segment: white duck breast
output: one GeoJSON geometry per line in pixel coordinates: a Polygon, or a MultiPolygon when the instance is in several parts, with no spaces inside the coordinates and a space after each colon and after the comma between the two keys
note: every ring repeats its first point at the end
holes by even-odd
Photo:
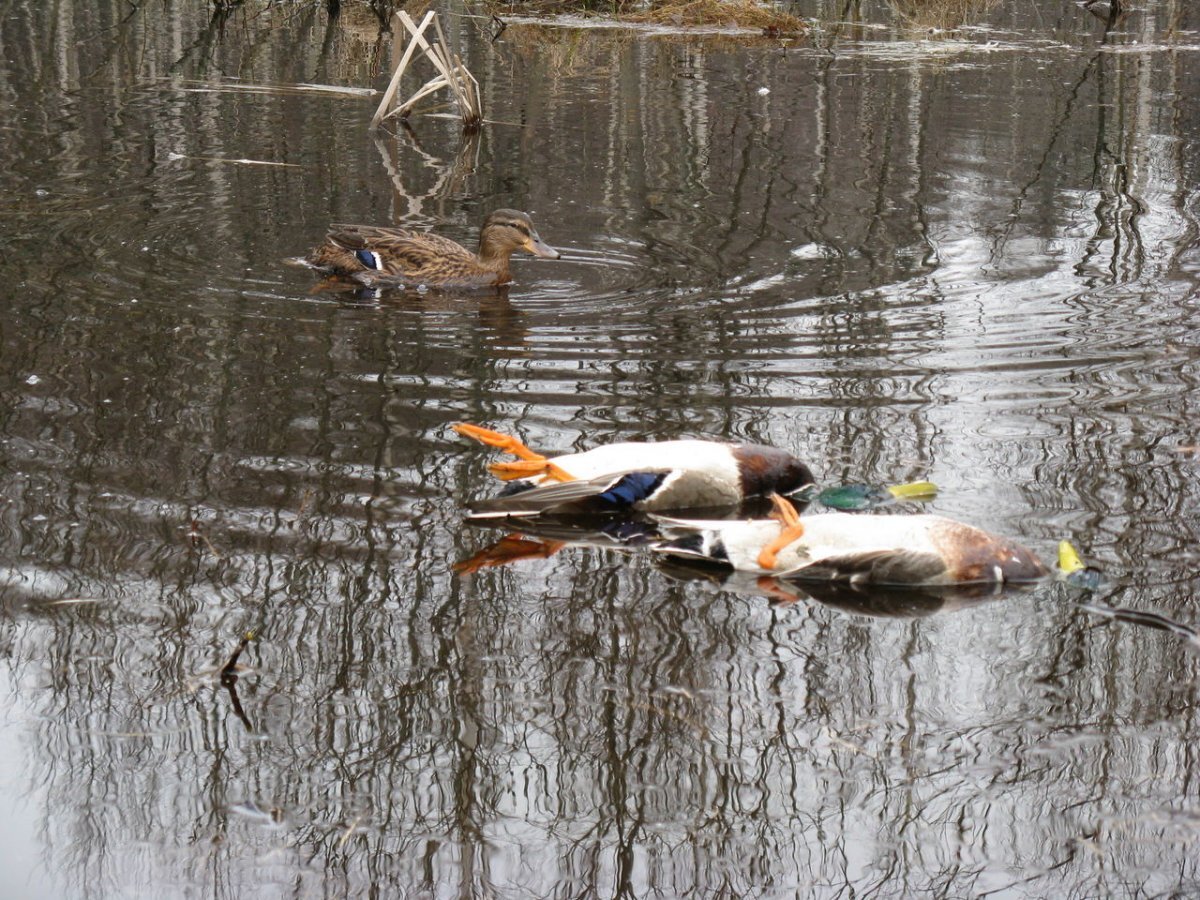
{"type": "Polygon", "coordinates": [[[694,440],[674,440],[658,442],[621,442],[604,445],[583,452],[552,457],[553,461],[580,479],[621,471],[636,470],[647,466],[669,468],[684,466],[709,467],[736,478],[737,470],[728,445],[716,441],[694,440]]]}
{"type": "Polygon", "coordinates": [[[1046,575],[1048,571],[1036,556],[1022,546],[960,522],[933,515],[856,515],[832,513],[803,516],[804,535],[778,552],[776,568],[764,569],[757,560],[762,549],[780,534],[780,524],[773,520],[729,521],[662,519],[664,531],[672,540],[656,548],[658,552],[683,558],[697,558],[729,565],[735,569],[797,579],[829,580],[898,585],[938,585],[984,583],[1028,582],[1046,575]]]}
{"type": "Polygon", "coordinates": [[[551,461],[578,479],[589,480],[598,476],[641,471],[657,471],[686,473],[697,486],[707,486],[710,491],[732,497],[731,503],[740,499],[740,469],[729,445],[713,441],[693,440],[676,440],[654,443],[639,443],[629,442],[606,445],[581,453],[555,457],[551,461]]]}

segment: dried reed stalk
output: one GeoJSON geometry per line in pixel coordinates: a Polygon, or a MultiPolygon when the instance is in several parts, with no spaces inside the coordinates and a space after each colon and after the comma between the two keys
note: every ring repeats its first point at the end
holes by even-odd
{"type": "Polygon", "coordinates": [[[410,37],[371,123],[372,130],[392,115],[406,120],[418,101],[443,88],[449,88],[458,107],[465,132],[477,129],[482,121],[481,103],[478,83],[465,66],[459,56],[450,52],[435,11],[428,11],[418,24],[403,9],[395,14],[397,36],[405,31],[410,37]],[[395,99],[401,78],[419,49],[440,74],[424,85],[405,101],[389,110],[395,99]],[[431,44],[424,35],[431,24],[436,34],[431,44]]]}

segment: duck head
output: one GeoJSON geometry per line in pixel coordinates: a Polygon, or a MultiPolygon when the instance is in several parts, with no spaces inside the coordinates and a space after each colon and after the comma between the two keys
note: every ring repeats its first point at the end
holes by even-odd
{"type": "Polygon", "coordinates": [[[509,209],[500,209],[491,213],[484,222],[480,236],[480,258],[484,260],[506,259],[515,251],[522,250],[538,257],[553,259],[560,259],[560,253],[542,241],[527,213],[509,209]]]}

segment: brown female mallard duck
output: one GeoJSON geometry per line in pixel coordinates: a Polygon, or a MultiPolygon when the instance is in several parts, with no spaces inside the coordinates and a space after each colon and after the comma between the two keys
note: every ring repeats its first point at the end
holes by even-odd
{"type": "Polygon", "coordinates": [[[433,234],[400,228],[352,225],[332,225],[324,242],[307,256],[308,264],[329,274],[350,277],[367,284],[387,283],[438,286],[484,287],[505,284],[512,280],[508,261],[513,252],[521,249],[537,257],[557,259],[561,254],[541,240],[529,216],[517,210],[501,209],[493,212],[485,219],[480,233],[479,254],[474,254],[456,242],[433,234]]]}

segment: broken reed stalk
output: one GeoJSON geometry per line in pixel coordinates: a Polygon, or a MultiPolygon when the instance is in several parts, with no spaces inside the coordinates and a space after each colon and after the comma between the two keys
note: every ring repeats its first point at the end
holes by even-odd
{"type": "Polygon", "coordinates": [[[449,88],[454,97],[466,132],[477,129],[482,120],[481,104],[478,83],[467,69],[459,56],[450,51],[435,11],[428,11],[418,24],[404,10],[395,13],[396,36],[407,33],[410,37],[372,120],[371,129],[377,128],[382,121],[395,115],[406,120],[418,101],[443,88],[449,88]],[[400,80],[419,48],[439,73],[404,102],[391,109],[398,91],[400,80]],[[432,24],[436,35],[432,43],[423,35],[432,24]]]}

